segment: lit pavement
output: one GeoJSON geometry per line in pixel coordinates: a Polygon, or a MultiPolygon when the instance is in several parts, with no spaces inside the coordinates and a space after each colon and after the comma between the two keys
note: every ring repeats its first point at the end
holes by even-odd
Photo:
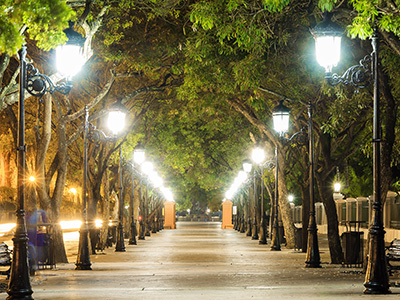
{"type": "MultiPolygon", "coordinates": [[[[70,263],[57,265],[57,270],[41,270],[38,276],[32,277],[33,299],[202,299],[356,299],[399,299],[400,288],[391,288],[393,295],[371,296],[362,294],[364,275],[359,273],[360,269],[345,268],[328,264],[328,252],[325,246],[326,240],[320,242],[322,265],[322,269],[308,269],[304,267],[305,254],[282,248],[281,252],[270,251],[270,245],[262,245],[237,231],[220,229],[220,223],[190,222],[179,222],[177,230],[164,230],[143,241],[139,241],[137,246],[126,245],[126,252],[115,252],[113,248],[106,249],[105,254],[91,255],[92,271],[75,271],[76,247],[67,247],[70,263]]],[[[392,282],[399,279],[395,277],[389,277],[392,282]]],[[[6,298],[6,293],[1,293],[0,297],[6,298]]]]}

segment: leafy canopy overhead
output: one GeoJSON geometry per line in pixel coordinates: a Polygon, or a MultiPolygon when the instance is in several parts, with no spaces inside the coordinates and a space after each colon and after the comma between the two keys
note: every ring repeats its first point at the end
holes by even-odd
{"type": "Polygon", "coordinates": [[[21,48],[25,41],[24,33],[31,39],[37,41],[39,47],[45,50],[49,50],[59,44],[66,41],[66,35],[61,31],[68,26],[68,21],[75,17],[75,12],[62,0],[23,0],[19,1],[11,0],[4,0],[0,2],[0,53],[6,53],[13,55],[21,48]]]}

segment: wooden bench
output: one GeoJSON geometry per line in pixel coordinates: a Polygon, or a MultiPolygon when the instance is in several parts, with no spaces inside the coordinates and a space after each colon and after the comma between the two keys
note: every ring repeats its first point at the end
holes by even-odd
{"type": "Polygon", "coordinates": [[[8,269],[3,271],[3,270],[0,271],[0,275],[6,275],[8,279],[10,275],[11,265],[11,250],[9,250],[8,245],[3,242],[4,243],[0,243],[0,266],[10,267],[8,269]]]}
{"type": "Polygon", "coordinates": [[[398,265],[392,265],[391,262],[400,262],[400,239],[394,239],[386,249],[386,258],[388,267],[388,271],[390,275],[393,275],[393,270],[400,270],[400,264],[398,265]]]}

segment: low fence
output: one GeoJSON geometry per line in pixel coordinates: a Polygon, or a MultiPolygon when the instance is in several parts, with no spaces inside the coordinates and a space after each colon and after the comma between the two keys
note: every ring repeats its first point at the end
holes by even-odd
{"type": "MultiPolygon", "coordinates": [[[[368,197],[349,198],[343,199],[341,194],[334,194],[339,224],[339,233],[347,232],[345,224],[351,221],[360,223],[360,231],[364,233],[364,237],[366,239],[372,214],[372,205],[373,201],[372,196],[368,197]]],[[[386,233],[385,238],[386,242],[390,242],[396,238],[400,239],[400,198],[395,192],[388,192],[387,198],[383,207],[383,221],[386,233]]],[[[327,221],[325,209],[322,203],[318,202],[315,207],[317,224],[319,233],[327,233],[327,221]]],[[[292,208],[293,218],[295,223],[301,223],[302,217],[302,207],[293,205],[292,208]]]]}

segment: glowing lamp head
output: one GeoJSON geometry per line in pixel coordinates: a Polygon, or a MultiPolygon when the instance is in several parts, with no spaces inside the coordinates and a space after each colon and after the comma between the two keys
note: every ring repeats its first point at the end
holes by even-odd
{"type": "Polygon", "coordinates": [[[341,184],[338,182],[334,184],[334,192],[339,193],[341,190],[341,184]]]}
{"type": "Polygon", "coordinates": [[[37,179],[33,176],[30,176],[29,179],[30,182],[35,182],[36,180],[37,179]]]}
{"type": "Polygon", "coordinates": [[[273,122],[275,131],[277,131],[281,136],[288,131],[289,125],[289,123],[290,109],[284,105],[283,104],[283,100],[281,100],[278,106],[276,106],[273,110],[273,122]]]}
{"type": "Polygon", "coordinates": [[[142,216],[140,214],[138,217],[139,222],[140,221],[142,220],[142,216]]]}
{"type": "Polygon", "coordinates": [[[74,23],[70,23],[70,27],[64,31],[68,39],[67,43],[56,48],[56,63],[58,72],[67,78],[70,78],[77,74],[85,63],[85,59],[83,53],[83,47],[86,40],[82,35],[72,29],[74,23]]]}
{"type": "Polygon", "coordinates": [[[122,132],[125,127],[125,120],[127,113],[127,111],[124,105],[119,101],[115,103],[109,108],[107,124],[109,129],[111,130],[114,135],[118,135],[121,131],[122,132]]]}
{"type": "Polygon", "coordinates": [[[141,172],[147,175],[149,175],[153,172],[154,168],[153,164],[151,162],[147,161],[146,161],[142,163],[141,168],[141,172]]]}
{"type": "Polygon", "coordinates": [[[318,62],[321,66],[325,68],[326,73],[331,73],[333,67],[337,65],[340,60],[341,42],[341,37],[343,32],[342,28],[331,20],[332,14],[330,13],[325,13],[323,21],[315,27],[312,31],[315,40],[316,52],[316,58],[318,62]]]}
{"type": "Polygon", "coordinates": [[[243,169],[246,173],[250,173],[252,169],[252,162],[248,159],[244,159],[242,165],[243,169]]]}
{"type": "Polygon", "coordinates": [[[145,149],[140,143],[135,147],[134,152],[134,156],[133,158],[135,163],[139,165],[141,165],[145,160],[145,149]]]}
{"type": "Polygon", "coordinates": [[[253,149],[252,153],[252,157],[253,161],[257,164],[261,164],[265,159],[265,153],[263,149],[259,147],[257,147],[253,149]]]}
{"type": "Polygon", "coordinates": [[[289,203],[293,203],[294,199],[294,196],[292,195],[288,195],[288,199],[289,203]]]}
{"type": "Polygon", "coordinates": [[[163,179],[158,175],[160,174],[156,174],[158,173],[154,171],[150,174],[149,175],[150,179],[154,187],[157,188],[161,187],[163,184],[163,179]]]}

